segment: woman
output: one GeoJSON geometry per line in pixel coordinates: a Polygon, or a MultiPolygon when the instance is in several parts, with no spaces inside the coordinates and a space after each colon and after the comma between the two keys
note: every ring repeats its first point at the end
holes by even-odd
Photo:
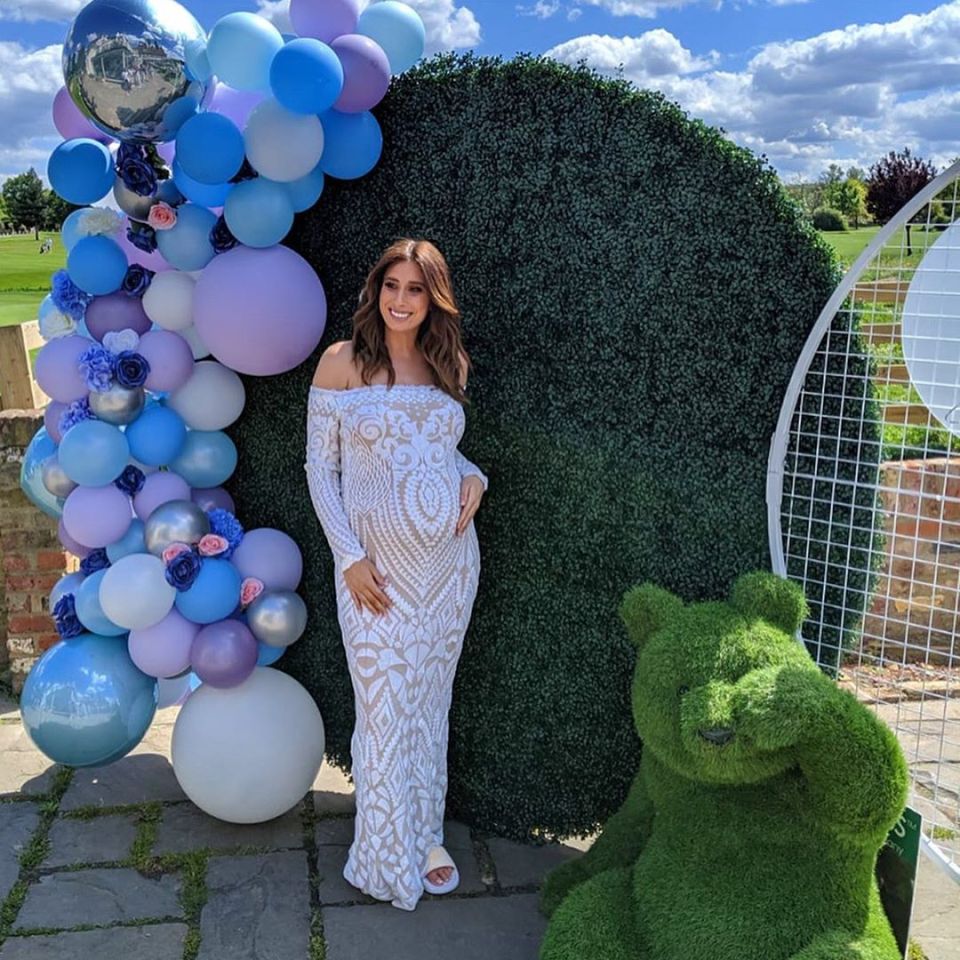
{"type": "Polygon", "coordinates": [[[412,911],[423,892],[448,893],[460,882],[455,865],[442,845],[449,710],[454,675],[477,589],[480,561],[473,517],[487,488],[487,477],[456,450],[464,429],[465,387],[469,361],[461,342],[459,315],[446,262],[433,243],[403,239],[389,247],[368,275],[354,319],[352,340],[334,343],[322,355],[310,390],[306,468],[312,501],[334,556],[338,615],[356,700],[356,724],[351,743],[357,809],[354,839],[343,874],[347,881],[372,896],[412,911]]]}

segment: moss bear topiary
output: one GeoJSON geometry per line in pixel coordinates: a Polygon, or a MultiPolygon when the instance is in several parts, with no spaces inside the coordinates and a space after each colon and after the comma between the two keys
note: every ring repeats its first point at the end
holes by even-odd
{"type": "Polygon", "coordinates": [[[548,877],[542,895],[543,910],[552,916],[541,951],[542,960],[896,960],[900,955],[879,899],[874,873],[877,853],[906,800],[907,768],[895,736],[867,710],[820,671],[794,636],[807,608],[797,586],[766,573],[750,573],[736,580],[729,602],[685,603],[650,583],[628,591],[619,611],[638,650],[633,687],[633,715],[644,746],[640,768],[624,806],[608,821],[600,838],[583,858],[564,865],[548,877]]]}

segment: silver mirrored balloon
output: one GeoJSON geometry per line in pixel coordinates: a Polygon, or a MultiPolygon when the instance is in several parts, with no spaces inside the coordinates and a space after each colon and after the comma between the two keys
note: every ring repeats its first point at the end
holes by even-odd
{"type": "Polygon", "coordinates": [[[170,141],[184,121],[195,114],[211,95],[212,84],[193,75],[186,64],[186,46],[206,39],[201,26],[185,8],[173,0],[94,0],[78,12],[63,46],[63,68],[65,84],[79,109],[101,130],[123,141],[144,143],[170,141]]]}
{"type": "Polygon", "coordinates": [[[56,497],[65,498],[77,487],[76,483],[67,476],[59,462],[57,455],[53,454],[45,459],[41,464],[41,480],[47,491],[56,497]]]}
{"type": "Polygon", "coordinates": [[[307,611],[305,603],[297,593],[286,589],[262,593],[246,610],[248,627],[257,639],[272,647],[286,647],[295,642],[305,631],[307,620],[307,611]]]}
{"type": "Polygon", "coordinates": [[[149,552],[157,556],[161,555],[166,547],[174,543],[196,544],[206,534],[210,532],[210,523],[207,514],[193,502],[185,500],[173,500],[158,506],[145,521],[144,536],[145,544],[149,552]]]}
{"type": "Polygon", "coordinates": [[[91,391],[89,395],[90,410],[101,420],[116,425],[123,425],[131,423],[139,416],[143,409],[145,401],[144,387],[125,388],[114,382],[105,392],[91,391]]]}
{"type": "Polygon", "coordinates": [[[176,187],[172,178],[160,181],[156,193],[149,196],[141,196],[128,188],[120,177],[116,177],[114,185],[113,194],[117,204],[131,219],[146,223],[152,205],[160,200],[174,206],[181,204],[185,199],[176,187]]]}

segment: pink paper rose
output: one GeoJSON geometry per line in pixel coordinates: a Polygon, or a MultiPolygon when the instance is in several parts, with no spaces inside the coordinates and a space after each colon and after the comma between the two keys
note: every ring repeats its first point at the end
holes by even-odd
{"type": "Polygon", "coordinates": [[[187,544],[179,542],[175,542],[167,546],[163,551],[161,556],[165,565],[169,565],[176,557],[191,550],[191,547],[187,544]]]}
{"type": "Polygon", "coordinates": [[[229,547],[229,542],[225,537],[215,534],[207,534],[201,537],[198,545],[198,549],[201,556],[216,556],[225,552],[229,547]]]}
{"type": "Polygon", "coordinates": [[[177,215],[174,209],[168,204],[162,201],[157,201],[151,207],[149,212],[147,224],[155,230],[167,230],[173,228],[177,222],[177,215]]]}
{"type": "Polygon", "coordinates": [[[249,577],[242,580],[240,598],[242,607],[245,607],[252,603],[264,590],[264,583],[258,579],[253,577],[249,577]]]}

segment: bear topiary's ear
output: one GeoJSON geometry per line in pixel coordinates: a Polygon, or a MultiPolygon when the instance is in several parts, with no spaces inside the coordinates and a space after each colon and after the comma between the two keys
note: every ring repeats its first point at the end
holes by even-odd
{"type": "Polygon", "coordinates": [[[742,575],[735,581],[731,593],[731,605],[746,616],[762,618],[791,634],[795,633],[808,613],[807,604],[803,593],[799,586],[772,573],[764,571],[757,571],[742,575]]]}
{"type": "Polygon", "coordinates": [[[683,609],[683,601],[672,593],[651,583],[646,583],[631,589],[625,594],[619,610],[620,615],[626,626],[631,640],[639,648],[658,630],[683,609]]]}

